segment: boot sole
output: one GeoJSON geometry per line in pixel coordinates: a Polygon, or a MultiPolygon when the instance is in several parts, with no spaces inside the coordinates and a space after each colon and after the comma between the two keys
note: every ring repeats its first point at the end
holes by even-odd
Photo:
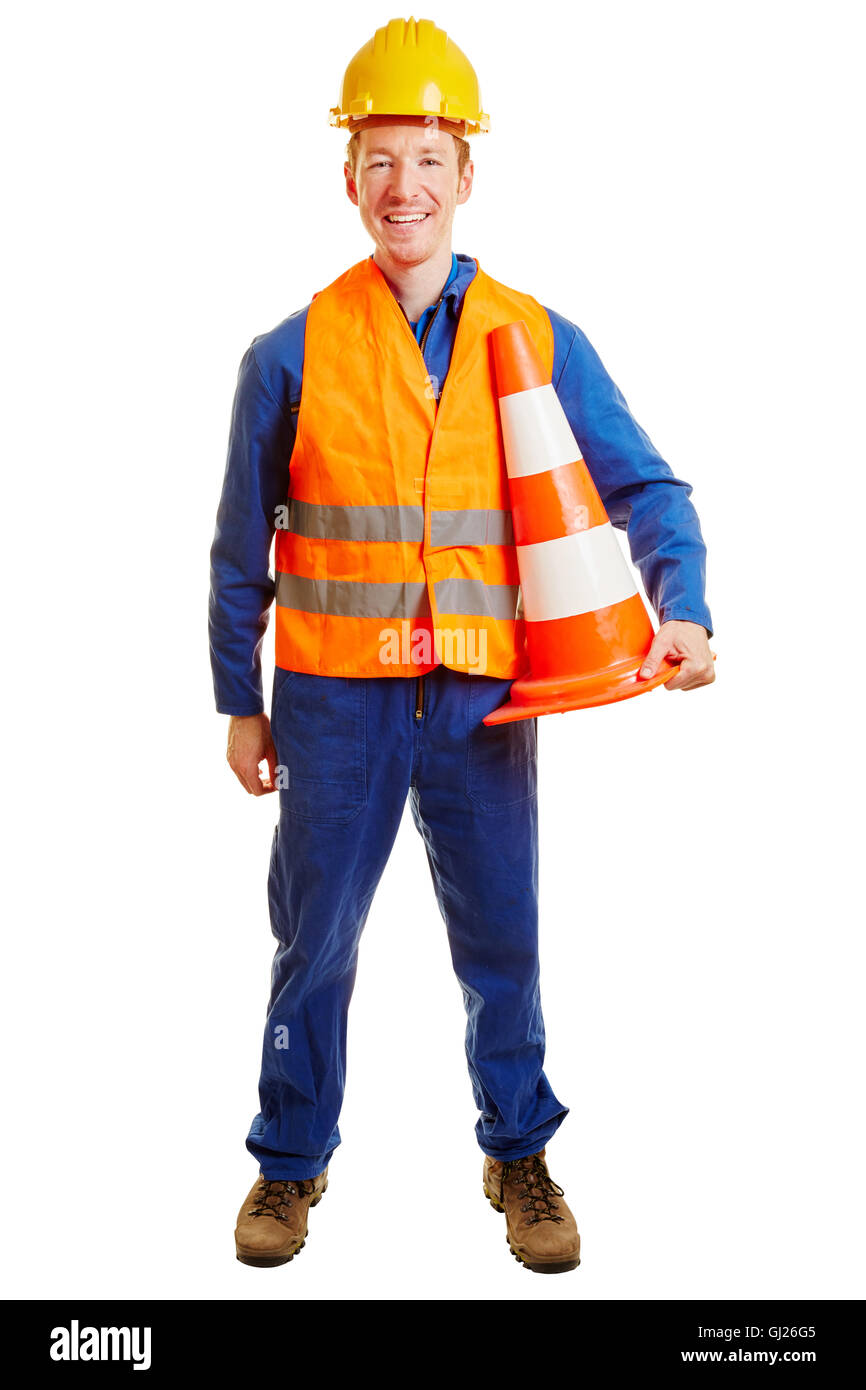
{"type": "MultiPolygon", "coordinates": [[[[308,1231],[305,1231],[303,1239],[290,1253],[275,1256],[255,1255],[242,1253],[236,1249],[236,1257],[238,1261],[253,1267],[266,1268],[276,1267],[291,1262],[294,1258],[305,1247],[308,1231]]],[[[310,1209],[318,1205],[327,1190],[328,1183],[326,1182],[320,1194],[310,1204],[310,1209]]]]}
{"type": "MultiPolygon", "coordinates": [[[[551,1274],[572,1271],[580,1265],[580,1259],[555,1262],[532,1262],[526,1259],[513,1245],[510,1237],[507,1233],[506,1239],[510,1250],[515,1259],[525,1268],[533,1272],[551,1274]]],[[[496,1201],[484,1183],[483,1188],[485,1196],[495,1210],[504,1214],[504,1206],[496,1201]]]]}

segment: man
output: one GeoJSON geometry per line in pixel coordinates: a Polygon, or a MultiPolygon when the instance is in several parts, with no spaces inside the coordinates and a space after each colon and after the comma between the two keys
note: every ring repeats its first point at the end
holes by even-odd
{"type": "MultiPolygon", "coordinates": [[[[704,547],[688,484],[676,478],[639,426],[579,327],[487,275],[474,258],[451,252],[453,215],[471,194],[474,170],[465,136],[487,128],[474,71],[460,50],[430,21],[392,21],[352,60],[331,122],[351,130],[344,184],[375,249],[277,327],[253,340],[241,364],[212,560],[210,630],[217,708],[230,716],[227,760],[250,795],[280,794],[269,876],[270,925],[277,940],[259,1086],[260,1108],[246,1140],[260,1173],[237,1218],[238,1259],[259,1267],[286,1263],[305,1244],[308,1212],[325,1193],[344,1087],[347,1016],[362,929],[408,799],[425,847],[467,1013],[466,1052],[476,1102],[485,1194],[505,1216],[512,1253],[539,1273],[574,1269],[581,1251],[576,1221],[546,1166],[546,1147],[568,1112],[546,1079],[537,944],[536,719],[484,726],[527,664],[504,462],[487,343],[490,328],[522,318],[532,334],[613,523],[623,528],[661,622],[640,674],[647,679],[667,656],[680,664],[667,689],[691,689],[712,681],[711,620],[704,598],[704,547]],[[263,713],[259,647],[275,595],[277,644],[271,720],[263,713]],[[270,545],[276,533],[276,582],[268,573],[270,545]]],[[[446,1143],[417,1120],[413,1144],[439,1154],[446,1143]]]]}

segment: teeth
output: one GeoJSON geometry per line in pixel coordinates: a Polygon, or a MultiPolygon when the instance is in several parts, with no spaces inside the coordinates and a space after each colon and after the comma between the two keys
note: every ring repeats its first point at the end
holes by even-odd
{"type": "Polygon", "coordinates": [[[423,220],[427,214],[416,214],[414,215],[387,215],[386,220],[396,223],[405,223],[423,220]]]}

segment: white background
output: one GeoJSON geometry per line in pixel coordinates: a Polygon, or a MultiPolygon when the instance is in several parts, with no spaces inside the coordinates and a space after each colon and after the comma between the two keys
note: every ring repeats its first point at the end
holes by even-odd
{"type": "Polygon", "coordinates": [[[485,1203],[463,1043],[463,1010],[419,837],[407,818],[368,919],[351,1017],[348,1087],[330,1185],[301,1258],[279,1270],[252,1270],[234,1261],[234,1217],[257,1171],[243,1144],[253,1114],[272,949],[264,891],[276,798],[249,799],[223,761],[227,720],[214,713],[206,634],[208,560],[238,366],[245,347],[373,248],[343,190],[344,137],[326,123],[346,61],[392,13],[364,3],[86,3],[21,6],[4,21],[6,457],[4,475],[6,926],[3,979],[4,1281],[11,1297],[540,1300],[862,1297],[862,620],[862,52],[855,4],[743,3],[444,4],[431,12],[476,64],[492,132],[473,141],[475,191],[455,221],[454,248],[581,325],[673,471],[690,481],[706,540],[716,685],[540,721],[542,987],[551,1084],[572,1110],[550,1149],[551,1168],[578,1217],[585,1247],[579,1271],[539,1280],[509,1258],[503,1220],[485,1203]]]}

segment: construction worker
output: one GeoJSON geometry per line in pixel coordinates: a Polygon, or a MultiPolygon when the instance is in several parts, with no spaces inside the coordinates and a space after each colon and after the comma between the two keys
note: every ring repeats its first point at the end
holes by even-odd
{"type": "MultiPolygon", "coordinates": [[[[344,1089],[347,1020],[360,936],[408,800],[427,855],[467,1013],[466,1053],[476,1105],[485,1194],[505,1216],[510,1249],[530,1269],[553,1273],[577,1267],[581,1247],[576,1220],[547,1167],[546,1148],[568,1112],[544,1074],[545,1033],[538,987],[536,718],[484,726],[526,667],[525,634],[487,334],[497,325],[522,319],[528,326],[611,520],[624,531],[660,624],[640,673],[646,680],[666,657],[680,664],[667,689],[690,690],[714,680],[710,616],[704,597],[705,549],[688,484],[676,477],[638,424],[580,327],[486,274],[474,257],[451,252],[454,211],[470,197],[474,172],[467,138],[487,130],[475,72],[462,52],[432,21],[396,20],[379,30],[351,61],[330,123],[349,132],[344,184],[375,249],[274,328],[254,338],[241,361],[212,557],[210,636],[217,709],[230,716],[227,761],[248,793],[280,798],[269,872],[270,925],[277,942],[263,1045],[258,1111],[245,1142],[260,1172],[239,1213],[235,1234],[237,1259],[259,1267],[287,1263],[306,1241],[309,1212],[326,1190],[344,1089]],[[270,721],[264,712],[259,649],[275,597],[276,659],[270,721]],[[268,571],[275,536],[275,579],[268,571]]],[[[440,1159],[448,1140],[424,1126],[423,1108],[414,1106],[412,1146],[440,1159]]]]}

